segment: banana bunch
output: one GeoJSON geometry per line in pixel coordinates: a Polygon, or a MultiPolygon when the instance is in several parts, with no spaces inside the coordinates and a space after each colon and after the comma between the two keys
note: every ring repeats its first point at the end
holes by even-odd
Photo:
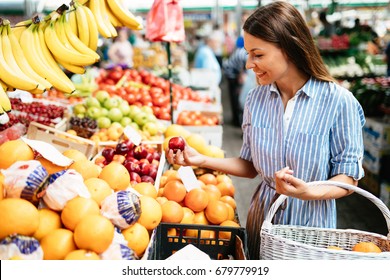
{"type": "Polygon", "coordinates": [[[51,86],[35,72],[30,69],[26,64],[23,56],[20,56],[20,46],[14,37],[8,20],[3,20],[0,29],[0,80],[7,86],[7,90],[19,89],[31,92],[32,93],[42,93],[51,86]]]}
{"type": "Polygon", "coordinates": [[[121,0],[89,0],[88,2],[82,1],[83,3],[87,5],[92,12],[95,18],[96,23],[98,28],[98,32],[105,38],[112,38],[118,36],[116,27],[126,27],[133,30],[139,30],[143,29],[143,25],[138,20],[123,4],[121,0]]]}

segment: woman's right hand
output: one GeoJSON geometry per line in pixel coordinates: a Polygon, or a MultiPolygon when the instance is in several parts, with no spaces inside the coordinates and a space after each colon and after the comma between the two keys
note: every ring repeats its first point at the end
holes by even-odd
{"type": "Polygon", "coordinates": [[[175,153],[174,150],[168,148],[165,152],[166,152],[166,157],[168,162],[173,165],[173,164],[185,166],[200,166],[204,163],[205,159],[205,156],[199,153],[198,151],[191,147],[186,143],[183,151],[179,150],[178,149],[175,153]]]}

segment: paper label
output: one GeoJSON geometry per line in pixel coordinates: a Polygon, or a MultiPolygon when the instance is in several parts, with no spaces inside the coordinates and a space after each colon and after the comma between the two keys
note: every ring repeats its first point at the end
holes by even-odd
{"type": "Polygon", "coordinates": [[[196,177],[196,176],[191,166],[181,166],[178,170],[178,172],[179,176],[183,183],[187,191],[187,192],[195,188],[200,188],[200,184],[196,177]]]}
{"type": "Polygon", "coordinates": [[[28,139],[24,137],[21,137],[22,140],[33,149],[40,153],[44,158],[59,166],[63,166],[65,167],[71,165],[73,162],[73,160],[65,156],[58,150],[52,145],[43,141],[28,139]]]}
{"type": "Polygon", "coordinates": [[[124,129],[124,133],[130,141],[131,140],[136,146],[140,145],[142,138],[142,137],[139,133],[139,132],[135,130],[132,126],[126,126],[124,129]]]}

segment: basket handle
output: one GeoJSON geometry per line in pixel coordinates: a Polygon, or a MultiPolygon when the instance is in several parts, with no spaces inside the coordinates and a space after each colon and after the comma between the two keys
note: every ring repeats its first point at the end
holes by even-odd
{"type": "MultiPolygon", "coordinates": [[[[387,227],[389,232],[388,237],[390,240],[390,211],[388,207],[378,198],[372,194],[358,187],[348,184],[335,181],[314,181],[307,184],[313,186],[326,185],[330,186],[331,185],[337,186],[349,190],[351,190],[366,198],[375,204],[379,209],[382,213],[386,221],[387,227]]],[[[281,194],[275,201],[271,206],[265,218],[263,225],[266,227],[272,225],[272,219],[276,213],[281,204],[286,200],[288,196],[281,194]]]]}

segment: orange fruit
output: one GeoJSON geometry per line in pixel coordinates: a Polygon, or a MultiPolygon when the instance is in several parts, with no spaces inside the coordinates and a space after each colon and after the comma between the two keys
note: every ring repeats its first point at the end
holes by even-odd
{"type": "Polygon", "coordinates": [[[68,253],[65,257],[64,260],[101,260],[101,259],[98,254],[95,253],[95,252],[82,249],[78,249],[68,253]]]}
{"type": "Polygon", "coordinates": [[[208,225],[209,223],[209,221],[207,219],[204,211],[199,211],[201,212],[195,212],[194,218],[193,221],[194,224],[208,225]]]}
{"type": "Polygon", "coordinates": [[[226,203],[225,203],[227,207],[228,211],[228,220],[234,221],[235,219],[235,212],[233,208],[230,204],[226,203]]]}
{"type": "Polygon", "coordinates": [[[63,170],[67,169],[69,167],[64,166],[60,166],[55,164],[47,159],[41,156],[36,159],[37,160],[38,160],[46,170],[49,174],[52,174],[60,171],[63,170]]]}
{"type": "Polygon", "coordinates": [[[38,209],[39,217],[39,225],[33,236],[35,239],[40,240],[46,235],[52,231],[52,230],[57,229],[62,227],[61,216],[60,218],[60,213],[57,212],[48,208],[40,208],[42,209],[38,209]]]}
{"type": "Polygon", "coordinates": [[[128,243],[127,244],[129,248],[131,248],[138,257],[141,257],[144,253],[149,243],[150,239],[148,231],[143,225],[137,222],[125,229],[121,231],[125,239],[128,243]]]}
{"type": "MultiPolygon", "coordinates": [[[[240,226],[239,224],[235,222],[230,220],[226,220],[220,224],[220,226],[229,227],[235,227],[239,228],[240,226]]],[[[226,239],[230,240],[231,236],[231,232],[227,231],[219,231],[218,237],[221,239],[226,239]]]]}
{"type": "Polygon", "coordinates": [[[167,181],[167,177],[168,178],[166,175],[162,175],[160,178],[159,188],[163,188],[167,181]]]}
{"type": "Polygon", "coordinates": [[[176,202],[171,200],[169,200],[162,205],[161,204],[162,214],[162,222],[173,223],[180,223],[184,216],[184,212],[182,206],[176,202]]]}
{"type": "Polygon", "coordinates": [[[42,238],[40,242],[41,247],[43,251],[45,260],[63,260],[67,254],[75,250],[76,250],[76,245],[74,241],[74,235],[72,231],[63,228],[59,228],[52,231],[42,238]]]}
{"type": "Polygon", "coordinates": [[[217,187],[220,191],[221,192],[221,196],[225,196],[227,195],[233,197],[234,197],[235,192],[235,188],[232,182],[226,182],[224,181],[217,184],[216,185],[217,187]]]}
{"type": "Polygon", "coordinates": [[[202,181],[198,179],[197,180],[199,184],[199,188],[200,186],[201,188],[205,186],[206,184],[202,181]]]}
{"type": "Polygon", "coordinates": [[[10,140],[0,145],[0,169],[6,169],[12,165],[14,163],[18,161],[24,161],[33,160],[34,158],[34,153],[32,149],[22,140],[21,139],[17,139],[15,140],[10,140]]]}
{"type": "Polygon", "coordinates": [[[165,184],[171,181],[177,181],[182,182],[178,172],[177,170],[171,169],[172,170],[168,170],[171,172],[166,172],[166,175],[163,176],[166,176],[166,181],[164,185],[165,187],[165,184]]]}
{"type": "Polygon", "coordinates": [[[156,198],[156,201],[161,205],[168,201],[168,199],[166,197],[160,196],[156,198]]]}
{"type": "Polygon", "coordinates": [[[181,202],[185,197],[187,192],[185,187],[183,183],[180,181],[173,180],[166,183],[165,187],[164,185],[163,196],[165,196],[168,200],[172,200],[177,202],[181,202]]]}
{"type": "Polygon", "coordinates": [[[96,164],[91,161],[87,160],[81,160],[71,164],[68,169],[73,169],[78,172],[82,176],[84,180],[86,180],[90,178],[96,178],[99,176],[100,172],[100,168],[96,164]]]}
{"type": "Polygon", "coordinates": [[[4,197],[4,186],[3,188],[4,177],[3,173],[0,172],[0,199],[1,201],[4,197]]]}
{"type": "Polygon", "coordinates": [[[79,249],[91,250],[98,254],[102,253],[109,247],[113,240],[115,228],[114,227],[110,220],[99,214],[90,214],[83,217],[77,224],[74,230],[74,239],[75,243],[79,249]]]}
{"type": "Polygon", "coordinates": [[[141,214],[137,222],[144,226],[147,230],[152,230],[158,226],[161,221],[162,217],[162,211],[161,206],[154,198],[147,196],[142,196],[140,197],[141,209],[141,214]]]}
{"type": "Polygon", "coordinates": [[[209,201],[209,197],[206,191],[200,188],[192,188],[186,195],[184,201],[184,205],[189,208],[195,212],[198,212],[204,210],[207,206],[209,201]]]}
{"type": "Polygon", "coordinates": [[[142,182],[134,185],[133,188],[134,189],[139,193],[142,195],[144,195],[149,196],[153,198],[157,198],[157,195],[158,193],[155,186],[152,183],[148,182],[142,182]]]}
{"type": "Polygon", "coordinates": [[[11,234],[15,233],[28,236],[32,236],[37,230],[39,226],[39,213],[37,208],[30,202],[24,199],[18,198],[7,198],[0,200],[0,240],[11,234]]]}
{"type": "Polygon", "coordinates": [[[229,216],[229,211],[227,206],[224,202],[217,200],[211,200],[205,210],[205,215],[208,221],[213,224],[220,224],[225,221],[228,220],[229,216]]]}
{"type": "Polygon", "coordinates": [[[377,245],[372,242],[359,242],[353,246],[352,251],[360,252],[373,253],[381,253],[382,251],[377,245]]]}
{"type": "Polygon", "coordinates": [[[235,199],[233,197],[226,195],[224,196],[222,196],[219,200],[224,202],[230,205],[233,209],[234,210],[235,210],[237,206],[236,203],[235,199]]]}
{"type": "Polygon", "coordinates": [[[216,174],[217,183],[224,182],[229,183],[233,183],[232,179],[226,174],[218,174],[217,176],[216,174]]]}
{"type": "Polygon", "coordinates": [[[90,178],[84,181],[84,183],[88,190],[91,195],[91,198],[97,202],[100,207],[102,201],[108,196],[114,192],[111,188],[107,182],[102,179],[98,178],[90,178]]]}
{"type": "Polygon", "coordinates": [[[61,220],[65,227],[73,231],[80,220],[87,215],[94,214],[99,214],[100,210],[99,206],[97,202],[91,198],[87,198],[76,196],[76,197],[68,201],[65,205],[61,213],[61,220]]]}
{"type": "Polygon", "coordinates": [[[159,188],[158,192],[157,193],[157,197],[164,197],[163,194],[164,188],[159,188]]]}
{"type": "Polygon", "coordinates": [[[208,184],[201,188],[204,190],[205,190],[209,197],[209,203],[212,200],[219,200],[221,197],[221,193],[217,186],[210,184],[208,184]]]}
{"type": "Polygon", "coordinates": [[[183,217],[181,221],[179,222],[182,224],[193,224],[195,215],[194,211],[187,207],[182,207],[183,211],[183,217]]]}
{"type": "Polygon", "coordinates": [[[205,173],[198,177],[198,180],[200,180],[206,184],[204,185],[210,184],[217,185],[218,182],[216,177],[214,177],[216,176],[210,173],[205,173]]]}
{"type": "Polygon", "coordinates": [[[125,167],[120,163],[115,161],[113,161],[107,165],[103,167],[100,173],[99,178],[102,179],[108,183],[112,189],[116,191],[120,190],[124,190],[129,186],[130,182],[130,177],[129,173],[125,167]]]}
{"type": "Polygon", "coordinates": [[[85,154],[75,149],[68,149],[61,153],[65,156],[71,159],[75,162],[83,160],[88,160],[88,159],[85,154]]]}

